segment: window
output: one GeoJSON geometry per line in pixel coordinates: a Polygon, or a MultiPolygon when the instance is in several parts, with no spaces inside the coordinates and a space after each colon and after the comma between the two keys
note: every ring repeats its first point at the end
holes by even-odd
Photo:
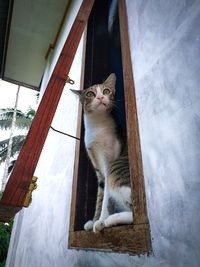
{"type": "Polygon", "coordinates": [[[125,99],[125,101],[120,102],[120,113],[115,113],[116,118],[127,131],[129,160],[132,188],[134,219],[134,225],[119,226],[105,229],[101,232],[97,234],[83,230],[84,223],[93,217],[95,205],[97,184],[94,178],[95,174],[88,159],[85,151],[83,138],[84,134],[84,130],[80,107],[77,134],[81,140],[77,141],[72,196],[70,231],[69,244],[70,248],[93,249],[109,251],[114,251],[127,252],[137,254],[151,251],[150,234],[146,208],[143,174],[139,135],[133,77],[128,35],[128,29],[125,2],[124,0],[119,1],[119,13],[112,28],[108,32],[108,17],[113,14],[109,14],[109,8],[113,1],[103,1],[96,0],[91,14],[89,19],[86,46],[86,52],[84,82],[84,88],[92,84],[102,82],[102,77],[106,77],[112,72],[117,73],[117,79],[116,96],[118,100],[125,99]]]}

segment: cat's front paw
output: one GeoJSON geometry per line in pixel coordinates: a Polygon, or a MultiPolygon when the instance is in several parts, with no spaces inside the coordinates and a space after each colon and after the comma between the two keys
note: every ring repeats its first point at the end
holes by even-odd
{"type": "Polygon", "coordinates": [[[93,232],[96,233],[100,232],[101,231],[105,228],[105,225],[103,220],[98,220],[94,223],[93,228],[93,232]]]}
{"type": "Polygon", "coordinates": [[[91,220],[90,220],[84,224],[84,229],[87,231],[89,231],[93,229],[94,222],[91,220]]]}
{"type": "Polygon", "coordinates": [[[104,223],[106,228],[110,227],[115,226],[118,224],[118,220],[119,216],[118,214],[114,214],[110,216],[106,219],[105,218],[105,222],[104,223]]]}

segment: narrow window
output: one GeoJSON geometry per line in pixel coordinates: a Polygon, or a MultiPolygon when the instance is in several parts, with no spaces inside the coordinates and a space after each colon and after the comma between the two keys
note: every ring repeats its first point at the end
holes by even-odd
{"type": "Polygon", "coordinates": [[[144,185],[142,170],[142,166],[137,117],[132,69],[129,46],[127,21],[125,4],[124,0],[119,1],[119,7],[114,3],[117,1],[96,0],[88,23],[86,47],[86,53],[84,77],[84,89],[93,84],[101,83],[110,73],[114,72],[117,76],[116,95],[117,108],[114,112],[115,121],[120,125],[128,139],[128,148],[132,190],[134,221],[133,225],[120,226],[104,229],[101,233],[86,232],[84,229],[84,223],[93,218],[95,207],[97,188],[97,179],[95,179],[95,173],[87,156],[84,145],[84,128],[81,113],[78,122],[78,131],[80,132],[81,140],[77,141],[72,198],[71,221],[69,246],[72,248],[93,249],[97,249],[109,251],[122,251],[137,254],[150,251],[150,240],[149,227],[146,212],[144,185]]]}

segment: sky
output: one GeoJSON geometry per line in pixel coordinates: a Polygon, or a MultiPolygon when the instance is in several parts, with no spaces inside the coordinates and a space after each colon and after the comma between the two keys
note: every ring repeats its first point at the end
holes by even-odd
{"type": "MultiPolygon", "coordinates": [[[[14,84],[13,84],[0,80],[0,109],[5,108],[12,108],[14,107],[17,89],[18,86],[14,84]]],[[[33,90],[23,87],[20,88],[20,89],[18,105],[18,109],[24,112],[28,111],[27,110],[30,106],[34,109],[38,108],[37,107],[36,99],[36,95],[37,91],[33,90]]],[[[9,132],[2,131],[0,128],[0,141],[4,139],[5,137],[9,136],[9,132]]]]}
{"type": "MultiPolygon", "coordinates": [[[[17,85],[0,80],[0,109],[5,108],[13,108],[15,103],[16,94],[18,86],[17,85]]],[[[20,89],[18,105],[18,109],[24,112],[26,112],[29,107],[31,107],[36,110],[37,107],[36,96],[37,91],[26,88],[25,87],[21,87],[20,89]]],[[[1,130],[0,128],[0,141],[10,137],[8,136],[10,135],[9,131],[1,130]]],[[[2,163],[0,166],[0,181],[3,174],[3,169],[4,165],[2,163]]],[[[18,134],[21,132],[17,131],[14,133],[18,134]]]]}
{"type": "MultiPolygon", "coordinates": [[[[2,80],[0,80],[0,93],[1,91],[0,98],[0,108],[14,107],[12,106],[14,106],[17,88],[18,86],[14,84],[9,83],[2,80]]],[[[37,91],[33,90],[23,87],[21,87],[20,90],[19,101],[18,106],[20,110],[25,111],[26,111],[29,106],[31,106],[34,108],[36,108],[36,95],[37,91]]]]}

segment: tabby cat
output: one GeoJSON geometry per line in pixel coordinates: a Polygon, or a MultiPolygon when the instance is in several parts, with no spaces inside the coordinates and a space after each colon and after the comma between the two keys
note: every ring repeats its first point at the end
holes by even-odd
{"type": "Polygon", "coordinates": [[[116,77],[114,73],[113,73],[101,84],[94,85],[86,89],[78,91],[70,89],[76,94],[79,95],[80,100],[83,105],[84,113],[85,136],[84,139],[87,152],[94,168],[98,179],[98,188],[95,213],[93,219],[85,223],[84,228],[86,230],[92,230],[97,233],[106,227],[123,224],[131,224],[133,221],[132,206],[130,180],[127,148],[125,149],[118,134],[116,124],[111,114],[114,103],[116,77]]]}

